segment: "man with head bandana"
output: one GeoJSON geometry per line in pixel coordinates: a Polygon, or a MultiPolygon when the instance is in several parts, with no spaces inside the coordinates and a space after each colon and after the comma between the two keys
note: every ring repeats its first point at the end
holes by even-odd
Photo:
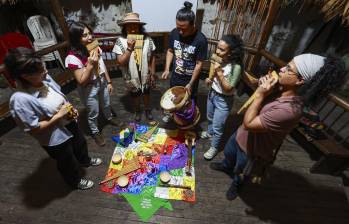
{"type": "Polygon", "coordinates": [[[324,95],[341,84],[345,74],[343,62],[334,58],[327,58],[312,54],[303,54],[293,58],[287,65],[280,69],[277,80],[270,75],[260,78],[258,87],[256,90],[256,97],[245,113],[243,123],[238,129],[230,138],[226,144],[224,150],[225,157],[222,162],[212,162],[210,165],[211,169],[224,172],[228,174],[232,177],[233,181],[226,194],[227,200],[234,200],[238,195],[238,189],[241,183],[240,175],[246,165],[248,158],[257,158],[267,163],[273,160],[273,151],[278,147],[297,124],[302,115],[303,103],[303,98],[297,94],[300,87],[305,86],[308,91],[306,93],[307,98],[313,100],[324,95]]]}

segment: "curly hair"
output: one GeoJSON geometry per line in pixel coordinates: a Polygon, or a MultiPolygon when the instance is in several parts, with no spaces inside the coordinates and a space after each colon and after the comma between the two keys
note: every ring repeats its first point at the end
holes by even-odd
{"type": "Polygon", "coordinates": [[[304,95],[305,104],[309,105],[310,104],[316,104],[322,99],[329,93],[334,90],[340,87],[344,82],[346,72],[344,62],[339,58],[332,56],[330,56],[325,59],[325,63],[309,82],[303,86],[301,90],[301,94],[304,95]]]}
{"type": "Polygon", "coordinates": [[[237,35],[225,35],[220,39],[223,41],[228,44],[230,52],[230,61],[233,65],[235,64],[239,64],[241,67],[243,64],[244,52],[243,43],[242,39],[237,35]]]}

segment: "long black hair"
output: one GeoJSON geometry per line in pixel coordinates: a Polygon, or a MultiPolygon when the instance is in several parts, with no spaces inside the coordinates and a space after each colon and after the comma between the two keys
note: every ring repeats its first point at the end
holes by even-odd
{"type": "Polygon", "coordinates": [[[176,16],[176,20],[183,21],[188,21],[189,23],[189,24],[193,25],[195,20],[195,15],[193,11],[191,9],[193,5],[191,5],[193,4],[185,0],[184,4],[184,8],[183,6],[177,13],[176,16]]]}
{"type": "Polygon", "coordinates": [[[330,56],[325,59],[324,65],[320,69],[309,82],[304,85],[301,89],[301,93],[304,97],[305,103],[307,105],[315,104],[322,100],[327,94],[336,89],[340,87],[344,83],[345,73],[346,75],[345,65],[343,61],[339,58],[334,56],[330,56]]]}
{"type": "Polygon", "coordinates": [[[71,50],[75,52],[74,53],[82,57],[88,57],[89,55],[89,53],[86,47],[82,44],[81,43],[81,39],[83,35],[84,29],[87,28],[91,33],[92,35],[92,29],[86,24],[82,22],[68,21],[69,33],[69,37],[71,46],[71,50]]]}
{"type": "Polygon", "coordinates": [[[243,42],[241,38],[237,35],[225,35],[220,39],[223,41],[229,46],[230,53],[229,59],[232,64],[239,64],[242,68],[243,63],[244,53],[243,42]]]}
{"type": "MultiPolygon", "coordinates": [[[[149,35],[146,31],[144,27],[144,25],[140,25],[140,33],[138,33],[145,36],[143,37],[148,37],[149,35]]],[[[126,27],[124,27],[128,24],[124,24],[122,27],[122,29],[121,34],[122,32],[122,37],[127,38],[127,34],[126,27]]]]}
{"type": "Polygon", "coordinates": [[[25,87],[29,85],[29,84],[26,80],[21,77],[25,74],[28,75],[35,74],[39,72],[44,70],[44,65],[40,57],[40,56],[37,55],[33,49],[29,49],[24,47],[19,47],[14,49],[10,49],[4,59],[4,63],[9,74],[14,80],[20,81],[24,88],[25,87]]]}

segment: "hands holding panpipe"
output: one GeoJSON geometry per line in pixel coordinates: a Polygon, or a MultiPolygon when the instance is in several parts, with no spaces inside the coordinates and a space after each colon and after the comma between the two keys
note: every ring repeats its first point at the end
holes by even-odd
{"type": "Polygon", "coordinates": [[[210,67],[209,74],[209,78],[212,82],[214,78],[215,66],[216,63],[221,64],[222,62],[222,58],[217,55],[214,53],[213,53],[210,59],[211,64],[210,67]]]}
{"type": "Polygon", "coordinates": [[[100,72],[99,65],[98,66],[99,55],[100,57],[99,45],[98,40],[94,40],[94,41],[87,45],[86,46],[87,49],[89,53],[91,58],[97,59],[96,75],[98,76],[100,72]]]}
{"type": "MultiPolygon", "coordinates": [[[[257,89],[238,111],[237,114],[239,114],[247,109],[252,103],[256,97],[257,96],[257,92],[258,88],[257,89]]],[[[273,84],[274,84],[278,81],[278,77],[279,77],[276,71],[272,71],[272,72],[267,74],[270,76],[271,76],[273,84]]],[[[259,86],[264,85],[261,80],[263,79],[264,81],[264,77],[262,77],[259,81],[259,86]]]]}

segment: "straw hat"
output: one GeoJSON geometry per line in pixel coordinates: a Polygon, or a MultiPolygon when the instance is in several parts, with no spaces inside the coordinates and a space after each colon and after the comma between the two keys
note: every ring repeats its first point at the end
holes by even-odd
{"type": "Polygon", "coordinates": [[[136,24],[145,25],[146,23],[140,21],[139,16],[139,14],[138,13],[134,13],[133,12],[129,13],[125,14],[125,15],[122,20],[118,22],[118,25],[122,26],[126,24],[136,24]]]}

